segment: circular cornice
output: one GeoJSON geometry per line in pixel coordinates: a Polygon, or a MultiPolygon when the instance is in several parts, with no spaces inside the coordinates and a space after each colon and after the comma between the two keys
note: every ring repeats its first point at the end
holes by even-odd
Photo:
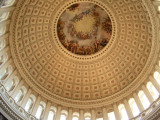
{"type": "MultiPolygon", "coordinates": [[[[79,99],[74,98],[73,96],[69,97],[65,96],[62,96],[55,91],[51,91],[48,86],[45,86],[44,81],[38,78],[36,80],[33,73],[35,72],[32,68],[33,65],[28,65],[32,67],[28,71],[27,64],[34,62],[32,61],[29,63],[29,57],[33,58],[31,53],[30,55],[28,50],[26,57],[23,50],[23,48],[30,50],[26,47],[33,47],[34,45],[29,46],[29,44],[19,40],[28,40],[24,38],[29,35],[25,32],[28,29],[28,33],[31,32],[30,36],[31,38],[33,34],[34,37],[34,31],[32,35],[32,20],[35,21],[34,17],[38,18],[35,12],[32,18],[29,13],[30,9],[34,6],[35,11],[39,9],[41,6],[35,7],[31,1],[18,1],[16,9],[12,18],[12,22],[10,27],[11,35],[9,39],[12,56],[14,60],[15,65],[22,77],[27,83],[31,87],[40,94],[56,103],[61,104],[65,106],[70,106],[78,108],[92,108],[94,103],[94,107],[98,107],[111,104],[120,100],[127,96],[137,89],[148,77],[153,70],[158,57],[159,47],[157,43],[159,43],[157,29],[157,21],[155,11],[149,1],[137,1],[133,3],[129,3],[132,1],[125,0],[125,5],[120,1],[118,1],[114,5],[112,0],[108,1],[103,1],[89,0],[87,1],[93,2],[95,1],[96,4],[103,3],[103,5],[108,6],[105,8],[111,9],[111,14],[115,16],[115,23],[117,34],[114,34],[116,39],[114,40],[117,42],[118,48],[113,44],[106,52],[95,59],[91,57],[92,60],[90,65],[97,63],[93,66],[99,68],[103,66],[106,59],[110,62],[109,66],[114,65],[115,60],[111,61],[111,56],[116,59],[116,54],[112,53],[113,48],[119,52],[117,55],[124,55],[124,51],[120,52],[121,48],[123,49],[127,48],[128,43],[123,44],[121,40],[125,40],[129,43],[131,36],[138,40],[145,40],[146,37],[150,39],[145,42],[140,42],[139,46],[146,47],[148,44],[148,49],[144,50],[140,50],[140,52],[145,53],[144,57],[141,53],[137,56],[134,52],[134,56],[129,54],[126,57],[124,56],[122,60],[122,63],[126,62],[127,58],[133,57],[134,58],[140,55],[143,58],[135,62],[140,62],[143,66],[135,64],[140,68],[134,67],[133,71],[128,76],[132,77],[130,80],[126,78],[121,81],[117,81],[119,86],[115,85],[110,86],[110,90],[115,87],[117,89],[111,93],[103,96],[102,91],[100,93],[100,97],[96,97],[97,92],[92,89],[93,95],[91,98],[87,99],[83,98],[83,96],[79,99]],[[133,24],[130,15],[134,18],[134,16],[139,15],[138,18],[142,24],[137,29],[136,23],[133,24]],[[134,7],[137,10],[135,13],[131,14],[127,14],[127,9],[125,8],[126,4],[130,7],[129,11],[133,10],[132,5],[136,5],[134,7]],[[137,36],[140,31],[138,30],[142,30],[142,35],[140,38],[136,38],[136,34],[137,36]],[[27,18],[22,19],[24,14],[28,14],[30,20],[27,18]],[[152,30],[151,27],[143,28],[144,23],[148,26],[152,26],[152,30]],[[24,20],[31,22],[31,25],[25,23],[24,20]],[[123,7],[118,10],[118,5],[123,7]],[[137,11],[142,9],[145,11],[137,12],[137,11]],[[132,27],[136,30],[132,33],[132,27]],[[142,14],[146,15],[145,20],[142,14]],[[123,82],[126,84],[123,87],[123,82]],[[127,80],[130,83],[126,83],[127,80]],[[121,14],[123,12],[126,14],[121,14]],[[98,67],[98,62],[100,64],[98,67]],[[38,81],[38,79],[43,81],[38,81]],[[128,29],[127,31],[124,29],[128,29]],[[95,97],[93,94],[95,93],[95,97]],[[152,36],[145,36],[150,35],[152,36]]],[[[84,59],[80,60],[78,59],[63,53],[58,47],[54,47],[54,50],[50,51],[53,56],[60,62],[65,62],[63,58],[59,59],[64,56],[66,61],[72,61],[74,64],[70,63],[70,64],[74,69],[75,63],[81,64],[84,70],[87,65],[89,61],[85,56],[84,59]],[[58,51],[59,54],[55,53],[58,51]]],[[[45,18],[43,23],[38,23],[43,19],[37,19],[36,38],[39,36],[42,31],[37,31],[43,27],[43,36],[48,36],[48,30],[55,28],[50,25],[51,23],[48,17],[45,18]],[[40,24],[44,25],[39,27],[40,24]]],[[[75,1],[56,1],[51,3],[53,8],[49,8],[53,11],[52,12],[48,11],[46,15],[54,17],[55,13],[53,12],[63,9],[58,7],[64,4],[71,3],[75,1]]],[[[43,41],[39,45],[43,47],[45,41],[48,48],[53,48],[51,47],[58,44],[49,44],[51,38],[49,37],[43,41]]],[[[125,50],[132,53],[134,43],[133,41],[131,49],[125,50]]],[[[37,40],[33,38],[33,42],[34,44],[37,40]]],[[[43,17],[43,9],[40,18],[43,17]]],[[[138,46],[136,51],[139,52],[139,48],[138,46]]],[[[129,60],[128,62],[134,62],[136,61],[129,60]]],[[[124,72],[119,76],[123,77],[124,72]]],[[[49,32],[49,36],[53,35],[49,32]]],[[[100,83],[104,83],[103,79],[100,83]]],[[[120,64],[115,64],[119,67],[120,64]]],[[[62,88],[67,91],[66,88],[62,88]]],[[[85,93],[84,90],[82,95],[85,93]]],[[[45,2],[41,0],[40,2],[45,2]]],[[[30,42],[32,38],[28,41],[30,42]]],[[[75,85],[75,80],[73,84],[75,85]]],[[[98,72],[98,69],[95,70],[98,72]]],[[[43,7],[47,7],[47,5],[43,7]]],[[[43,59],[41,62],[43,63],[43,59]]],[[[80,2],[80,0],[77,1],[80,2]]],[[[109,81],[106,82],[109,83],[109,81]]]]}

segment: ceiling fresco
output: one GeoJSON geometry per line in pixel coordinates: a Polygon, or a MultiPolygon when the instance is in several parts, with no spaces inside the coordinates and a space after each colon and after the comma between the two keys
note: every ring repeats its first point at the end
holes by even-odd
{"type": "Polygon", "coordinates": [[[112,33],[112,24],[111,20],[106,12],[102,8],[97,5],[93,4],[94,3],[82,2],[84,3],[80,3],[74,4],[69,7],[64,11],[60,17],[58,22],[57,29],[59,39],[63,46],[71,52],[75,54],[84,55],[90,55],[95,53],[101,50],[107,45],[110,40],[112,33]]]}

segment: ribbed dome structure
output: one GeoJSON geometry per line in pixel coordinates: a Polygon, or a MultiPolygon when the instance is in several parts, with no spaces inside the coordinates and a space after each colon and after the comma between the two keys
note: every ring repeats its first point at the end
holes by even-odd
{"type": "Polygon", "coordinates": [[[159,16],[160,10],[160,0],[2,0],[0,3],[0,89],[0,104],[2,113],[7,119],[32,120],[40,119],[43,120],[126,120],[130,119],[135,120],[153,120],[158,119],[159,114],[160,102],[159,94],[160,94],[160,39],[160,20],[159,16]]]}

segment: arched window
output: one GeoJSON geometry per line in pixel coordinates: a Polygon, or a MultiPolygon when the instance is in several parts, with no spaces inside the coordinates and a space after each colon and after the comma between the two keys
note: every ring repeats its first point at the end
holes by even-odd
{"type": "Polygon", "coordinates": [[[40,119],[41,116],[44,108],[42,108],[44,107],[40,105],[38,108],[37,112],[36,113],[36,118],[39,119],[40,119]]]}
{"type": "Polygon", "coordinates": [[[8,74],[8,68],[6,68],[0,75],[0,80],[3,80],[7,78],[8,74]]]}
{"type": "Polygon", "coordinates": [[[111,120],[116,120],[114,112],[110,112],[109,114],[108,112],[108,119],[111,120]]]}
{"type": "Polygon", "coordinates": [[[25,107],[25,109],[28,113],[30,107],[32,106],[33,101],[30,97],[25,107]]]}
{"type": "Polygon", "coordinates": [[[160,86],[160,76],[159,72],[155,72],[154,75],[154,77],[160,86]]]}
{"type": "Polygon", "coordinates": [[[85,113],[84,116],[85,120],[91,120],[91,114],[89,113],[85,113]]]}
{"type": "Polygon", "coordinates": [[[49,114],[47,120],[53,120],[54,119],[55,111],[56,113],[56,108],[52,106],[50,109],[49,114]]]}
{"type": "Polygon", "coordinates": [[[6,26],[0,26],[0,35],[1,37],[4,33],[5,35],[6,30],[6,26]]]}
{"type": "Polygon", "coordinates": [[[151,82],[148,82],[147,84],[147,88],[151,94],[155,101],[159,96],[159,94],[157,90],[153,85],[151,82]]]}
{"type": "Polygon", "coordinates": [[[9,78],[7,81],[4,85],[4,86],[9,94],[10,92],[11,94],[12,90],[13,92],[19,82],[19,80],[17,76],[14,76],[13,78],[9,80],[9,78]]]}
{"type": "Polygon", "coordinates": [[[36,98],[35,96],[31,94],[29,98],[25,107],[25,111],[30,112],[35,102],[36,98]]]}
{"type": "Polygon", "coordinates": [[[39,106],[38,107],[36,114],[36,118],[39,119],[41,118],[45,108],[46,104],[45,103],[41,101],[39,106]]]}
{"type": "Polygon", "coordinates": [[[16,97],[15,96],[15,101],[18,102],[19,102],[19,101],[22,97],[23,96],[23,92],[24,91],[20,90],[19,91],[16,97]]]}
{"type": "Polygon", "coordinates": [[[14,87],[15,82],[14,84],[14,80],[11,80],[11,81],[6,88],[7,92],[8,91],[10,90],[13,85],[14,87]]]}
{"type": "Polygon", "coordinates": [[[4,12],[0,14],[0,22],[6,20],[8,18],[9,14],[9,12],[4,12]]]}
{"type": "Polygon", "coordinates": [[[5,80],[12,71],[12,68],[13,67],[9,66],[0,74],[0,80],[3,80],[1,81],[5,80]]]}
{"type": "Polygon", "coordinates": [[[46,120],[53,120],[54,116],[54,112],[53,111],[49,111],[48,119],[46,120]]]}
{"type": "Polygon", "coordinates": [[[136,103],[134,99],[132,98],[129,100],[129,104],[132,112],[134,116],[134,117],[138,116],[140,112],[136,103]]]}
{"type": "Polygon", "coordinates": [[[128,116],[124,105],[122,104],[121,103],[118,107],[119,111],[121,115],[121,120],[128,120],[128,116]]]}
{"type": "Polygon", "coordinates": [[[15,98],[15,102],[17,102],[17,103],[22,101],[23,98],[26,92],[26,89],[23,85],[22,87],[18,92],[18,93],[15,98]]]}
{"type": "Polygon", "coordinates": [[[72,120],[78,120],[79,118],[79,113],[75,112],[74,111],[72,120]]]}
{"type": "Polygon", "coordinates": [[[138,95],[142,104],[145,109],[147,109],[150,105],[150,104],[146,96],[142,90],[138,93],[138,95]]]}
{"type": "Polygon", "coordinates": [[[60,120],[66,120],[67,118],[68,112],[66,110],[62,110],[61,113],[60,120]]]}
{"type": "Polygon", "coordinates": [[[9,93],[13,91],[13,90],[16,86],[18,82],[17,79],[14,78],[14,79],[10,81],[6,88],[6,89],[9,93]]]}
{"type": "Polygon", "coordinates": [[[1,66],[6,62],[8,57],[7,53],[4,53],[0,58],[0,66],[1,66]]]}

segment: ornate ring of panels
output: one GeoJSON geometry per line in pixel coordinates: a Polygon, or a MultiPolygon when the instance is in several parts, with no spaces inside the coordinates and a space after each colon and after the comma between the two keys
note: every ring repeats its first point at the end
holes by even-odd
{"type": "Polygon", "coordinates": [[[147,77],[143,74],[147,74],[150,72],[148,68],[157,60],[150,59],[157,55],[154,53],[159,49],[156,43],[157,42],[155,30],[156,26],[152,22],[154,19],[154,14],[149,13],[147,9],[152,9],[149,5],[149,0],[146,1],[142,0],[69,0],[62,0],[23,0],[18,2],[16,9],[12,18],[14,24],[12,24],[10,28],[13,33],[10,39],[11,52],[16,66],[21,76],[32,88],[48,97],[48,99],[56,101],[62,104],[74,105],[81,106],[96,104],[100,105],[109,103],[126,92],[136,89],[136,85],[138,86],[143,79],[147,77]],[[85,26],[84,23],[88,23],[85,26]]]}

